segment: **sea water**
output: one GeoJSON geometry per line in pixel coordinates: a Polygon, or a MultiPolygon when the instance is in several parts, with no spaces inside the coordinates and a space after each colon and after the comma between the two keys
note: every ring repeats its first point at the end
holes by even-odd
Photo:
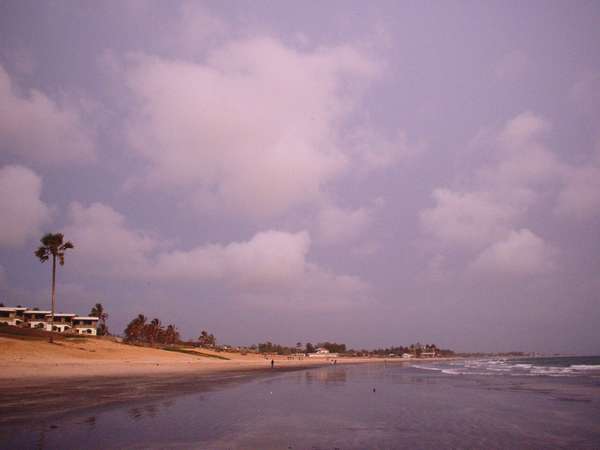
{"type": "Polygon", "coordinates": [[[142,402],[94,411],[40,423],[23,423],[0,428],[0,447],[5,448],[94,449],[124,448],[239,449],[436,449],[440,448],[497,449],[600,448],[600,357],[577,357],[573,358],[485,359],[426,363],[422,361],[400,364],[392,362],[356,365],[338,365],[308,370],[278,374],[207,392],[187,395],[146,403],[142,402]]]}

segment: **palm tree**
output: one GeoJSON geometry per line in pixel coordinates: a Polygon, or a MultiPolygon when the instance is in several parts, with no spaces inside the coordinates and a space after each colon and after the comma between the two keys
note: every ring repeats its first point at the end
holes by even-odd
{"type": "Polygon", "coordinates": [[[89,316],[98,317],[100,321],[98,332],[99,335],[103,336],[109,334],[106,322],[108,315],[105,311],[101,303],[96,303],[92,309],[89,316]]]}
{"type": "Polygon", "coordinates": [[[174,325],[170,324],[166,328],[165,332],[165,336],[164,343],[168,345],[172,345],[178,342],[180,337],[179,338],[179,333],[177,329],[174,325]]]}
{"type": "MultiPolygon", "coordinates": [[[[51,234],[53,233],[48,233],[41,238],[42,245],[36,250],[35,255],[42,263],[46,262],[52,255],[52,272],[51,311],[51,332],[54,331],[55,296],[56,272],[56,259],[58,258],[60,266],[64,265],[65,259],[65,254],[66,250],[74,248],[74,245],[69,241],[63,242],[64,236],[62,233],[51,234]]],[[[49,342],[53,342],[52,334],[50,334],[49,342]]]]}
{"type": "Polygon", "coordinates": [[[139,341],[141,340],[144,328],[146,325],[147,318],[142,314],[140,314],[130,322],[127,326],[124,332],[127,340],[130,341],[139,341]]]}
{"type": "Polygon", "coordinates": [[[147,329],[146,334],[147,332],[146,340],[150,342],[152,346],[156,340],[157,341],[162,329],[161,321],[157,317],[151,321],[149,325],[147,325],[147,329]]]}

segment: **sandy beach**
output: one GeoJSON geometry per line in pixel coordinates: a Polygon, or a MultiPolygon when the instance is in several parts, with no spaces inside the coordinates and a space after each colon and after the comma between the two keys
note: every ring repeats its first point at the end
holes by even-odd
{"type": "MultiPolygon", "coordinates": [[[[284,356],[269,356],[223,352],[216,353],[206,349],[190,350],[191,354],[123,344],[106,339],[92,338],[59,339],[52,343],[39,339],[0,336],[0,423],[6,423],[51,417],[119,403],[146,400],[212,389],[226,384],[240,382],[253,377],[273,375],[280,372],[328,365],[332,362],[322,358],[289,359],[284,356]],[[275,360],[275,368],[271,369],[270,359],[275,360]],[[201,352],[215,357],[202,356],[201,352]]],[[[356,358],[336,358],[338,364],[377,362],[382,363],[382,359],[356,358]]]]}

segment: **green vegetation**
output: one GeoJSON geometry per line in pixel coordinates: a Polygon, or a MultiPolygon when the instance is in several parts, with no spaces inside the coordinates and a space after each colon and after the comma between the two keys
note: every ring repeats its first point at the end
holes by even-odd
{"type": "Polygon", "coordinates": [[[152,345],[156,344],[173,345],[180,342],[180,336],[176,327],[170,324],[166,327],[163,327],[160,320],[156,318],[149,322],[143,314],[140,314],[128,324],[124,332],[126,341],[131,343],[146,344],[152,345]]]}
{"type": "Polygon", "coordinates": [[[211,333],[210,335],[206,330],[202,330],[200,335],[198,338],[198,344],[203,347],[215,347],[216,345],[216,339],[214,335],[211,333]]]}
{"type": "Polygon", "coordinates": [[[354,350],[356,349],[347,349],[346,344],[331,342],[321,342],[315,345],[306,342],[304,349],[299,341],[294,347],[271,343],[270,341],[250,347],[261,353],[268,353],[282,355],[289,355],[295,353],[304,353],[308,354],[316,352],[318,348],[322,348],[326,349],[331,353],[342,354],[348,356],[356,356],[360,357],[369,356],[378,356],[382,357],[397,356],[401,356],[406,353],[415,357],[426,356],[454,356],[453,350],[440,349],[434,344],[423,345],[419,343],[413,344],[409,346],[394,346],[385,348],[354,350]]]}
{"type": "Polygon", "coordinates": [[[109,335],[109,332],[106,323],[107,318],[108,320],[108,315],[105,311],[103,305],[100,303],[96,303],[92,308],[90,312],[90,316],[99,318],[99,322],[97,330],[97,334],[100,336],[104,336],[109,335]]]}

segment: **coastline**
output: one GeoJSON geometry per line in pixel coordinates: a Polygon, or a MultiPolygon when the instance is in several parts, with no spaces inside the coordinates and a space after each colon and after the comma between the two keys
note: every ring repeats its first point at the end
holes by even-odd
{"type": "MultiPolygon", "coordinates": [[[[102,339],[84,339],[64,340],[53,344],[40,340],[17,339],[0,335],[0,425],[29,421],[45,420],[71,414],[83,414],[88,410],[116,405],[163,399],[215,389],[261,377],[271,376],[286,372],[329,366],[333,362],[324,358],[288,359],[284,356],[242,355],[238,353],[215,353],[203,349],[197,355],[194,351],[182,353],[153,348],[132,346],[102,339]],[[271,369],[270,360],[275,360],[275,367],[271,369]]],[[[414,363],[415,360],[372,358],[337,357],[336,364],[399,364],[414,363]]]]}

